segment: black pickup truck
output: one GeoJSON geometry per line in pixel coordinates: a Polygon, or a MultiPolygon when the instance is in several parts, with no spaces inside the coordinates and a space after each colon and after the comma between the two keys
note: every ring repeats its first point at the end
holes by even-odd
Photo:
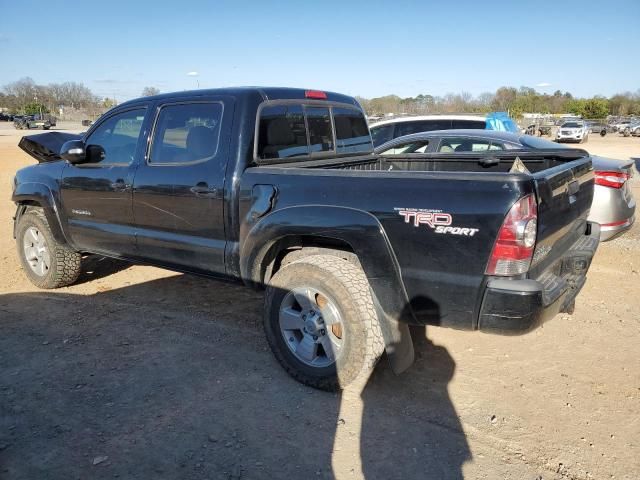
{"type": "Polygon", "coordinates": [[[507,334],[525,332],[561,311],[571,311],[598,244],[599,226],[586,221],[592,199],[594,176],[589,155],[582,150],[471,152],[385,158],[374,155],[370,134],[360,105],[351,97],[328,92],[282,88],[231,88],[168,94],[128,101],[105,114],[85,134],[48,133],[23,137],[19,145],[41,163],[17,171],[12,198],[17,205],[14,234],[25,273],[37,287],[54,288],[74,283],[80,271],[82,254],[96,254],[236,281],[266,290],[264,326],[271,349],[286,370],[298,380],[318,388],[336,389],[369,372],[385,350],[396,373],[413,363],[413,350],[408,324],[435,325],[507,334]]]}

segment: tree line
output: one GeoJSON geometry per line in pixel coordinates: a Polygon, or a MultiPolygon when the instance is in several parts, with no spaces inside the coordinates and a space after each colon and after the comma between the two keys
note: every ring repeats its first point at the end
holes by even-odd
{"type": "Polygon", "coordinates": [[[590,98],[576,98],[571,93],[558,90],[552,94],[541,93],[532,88],[524,87],[517,89],[513,87],[501,87],[494,93],[487,92],[476,96],[466,93],[437,96],[422,94],[415,97],[402,98],[396,95],[391,95],[369,99],[361,97],[357,97],[368,115],[381,116],[389,113],[400,114],[475,113],[481,114],[496,111],[506,111],[514,118],[519,118],[525,113],[559,114],[570,113],[591,119],[600,119],[612,115],[617,116],[640,115],[640,89],[634,93],[628,92],[615,95],[609,98],[598,96],[590,98]]]}
{"type": "MultiPolygon", "coordinates": [[[[389,113],[400,114],[469,113],[485,113],[493,111],[505,111],[515,118],[520,118],[524,112],[551,114],[571,113],[592,119],[604,118],[609,115],[621,116],[640,115],[640,89],[634,93],[628,92],[615,95],[609,98],[598,96],[590,98],[576,98],[571,93],[558,90],[552,94],[541,93],[530,87],[501,87],[494,93],[488,92],[475,96],[466,92],[441,96],[422,94],[412,97],[402,98],[396,95],[389,95],[370,99],[357,97],[367,114],[381,116],[389,113]]],[[[115,100],[96,96],[88,87],[76,82],[53,83],[46,85],[39,85],[27,77],[4,86],[0,92],[0,106],[12,113],[30,114],[39,112],[48,113],[56,113],[60,107],[83,111],[88,115],[97,115],[117,104],[115,100]]],[[[158,94],[159,90],[154,87],[145,87],[140,95],[144,96],[158,94]]]]}
{"type": "MultiPolygon", "coordinates": [[[[0,91],[0,106],[14,114],[58,113],[60,108],[81,111],[90,116],[96,116],[117,104],[116,99],[103,98],[96,95],[87,87],[81,83],[74,82],[52,83],[45,85],[36,84],[33,79],[26,77],[6,85],[0,91]]],[[[157,95],[159,91],[156,87],[144,87],[141,96],[157,95]]]]}

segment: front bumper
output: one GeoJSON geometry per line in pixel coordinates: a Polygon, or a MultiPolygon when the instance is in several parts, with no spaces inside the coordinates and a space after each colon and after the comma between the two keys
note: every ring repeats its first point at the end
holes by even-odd
{"type": "Polygon", "coordinates": [[[586,281],[586,274],[599,243],[600,229],[598,224],[591,224],[590,233],[579,239],[559,261],[558,274],[546,272],[538,279],[527,279],[517,280],[494,278],[488,282],[481,308],[478,323],[479,330],[490,333],[507,334],[521,334],[527,332],[561,312],[571,312],[576,297],[586,281]]]}
{"type": "Polygon", "coordinates": [[[567,141],[570,142],[578,142],[582,141],[584,135],[580,134],[578,135],[560,135],[556,136],[556,141],[559,142],[567,141]]]}

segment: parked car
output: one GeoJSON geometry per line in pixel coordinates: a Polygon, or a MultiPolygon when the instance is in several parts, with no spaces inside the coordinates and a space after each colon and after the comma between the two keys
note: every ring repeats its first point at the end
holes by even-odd
{"type": "Polygon", "coordinates": [[[557,129],[555,141],[558,142],[572,142],[583,143],[588,141],[589,129],[584,122],[571,121],[569,122],[565,122],[557,129]]]}
{"type": "Polygon", "coordinates": [[[589,133],[599,134],[604,137],[607,133],[608,127],[606,124],[599,122],[586,122],[586,124],[589,129],[589,133]]]}
{"type": "Polygon", "coordinates": [[[467,154],[453,153],[413,162],[375,155],[362,108],[353,97],[313,90],[248,87],[182,92],[134,99],[110,110],[82,135],[54,132],[24,137],[19,146],[41,163],[18,170],[13,182],[12,200],[17,204],[13,232],[25,276],[39,288],[56,288],[74,283],[80,273],[82,254],[97,254],[235,281],[266,289],[264,325],[267,340],[276,358],[296,380],[318,388],[335,390],[370,372],[385,349],[394,372],[404,371],[414,360],[409,324],[431,324],[498,333],[522,333],[563,311],[571,311],[599,242],[600,226],[586,220],[594,192],[591,159],[581,150],[558,149],[547,152],[543,163],[536,152],[502,151],[504,162],[514,162],[517,157],[530,173],[489,172],[483,162],[469,162],[467,154]]]}
{"type": "Polygon", "coordinates": [[[632,122],[628,120],[624,120],[626,121],[620,121],[612,125],[611,128],[613,132],[618,132],[622,133],[626,127],[628,127],[632,122]]]}
{"type": "Polygon", "coordinates": [[[640,136],[640,122],[630,123],[627,127],[626,126],[622,132],[623,136],[627,137],[632,136],[640,136]]]}
{"type": "Polygon", "coordinates": [[[370,130],[374,146],[378,146],[395,138],[415,133],[435,130],[456,129],[486,129],[486,117],[477,115],[426,115],[424,116],[400,117],[381,121],[370,125],[370,130]]]}
{"type": "MultiPolygon", "coordinates": [[[[376,153],[384,156],[395,155],[405,155],[415,159],[417,154],[424,154],[430,156],[453,152],[495,152],[516,150],[539,151],[552,151],[558,148],[557,144],[540,138],[527,135],[516,135],[500,132],[468,130],[431,132],[401,137],[375,148],[376,153]]],[[[611,240],[630,229],[634,222],[636,204],[628,181],[633,174],[633,160],[623,161],[595,156],[591,156],[595,177],[594,195],[588,220],[601,224],[601,241],[611,240]]],[[[501,160],[494,165],[487,165],[487,171],[506,168],[509,164],[510,160],[505,163],[501,160]]]]}
{"type": "Polygon", "coordinates": [[[14,117],[14,127],[17,129],[35,129],[40,128],[44,130],[49,130],[51,127],[56,125],[56,120],[53,116],[45,114],[41,115],[38,114],[34,115],[29,115],[17,117],[14,117]]]}
{"type": "Polygon", "coordinates": [[[12,119],[11,115],[4,113],[0,112],[0,121],[7,121],[7,122],[12,120],[12,119]]]}

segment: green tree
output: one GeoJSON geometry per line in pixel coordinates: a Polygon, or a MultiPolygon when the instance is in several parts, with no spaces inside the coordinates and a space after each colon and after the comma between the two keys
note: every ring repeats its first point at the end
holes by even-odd
{"type": "Polygon", "coordinates": [[[608,115],[609,111],[609,103],[607,99],[603,98],[594,97],[594,98],[584,101],[584,110],[583,115],[585,118],[598,119],[604,118],[608,115]]]}
{"type": "Polygon", "coordinates": [[[38,114],[43,113],[49,113],[49,109],[44,104],[35,102],[31,102],[31,103],[26,104],[24,108],[25,114],[30,115],[38,114]]]}
{"type": "Polygon", "coordinates": [[[585,110],[586,100],[580,99],[573,99],[567,102],[566,107],[569,113],[572,113],[579,116],[585,116],[585,110]]]}

